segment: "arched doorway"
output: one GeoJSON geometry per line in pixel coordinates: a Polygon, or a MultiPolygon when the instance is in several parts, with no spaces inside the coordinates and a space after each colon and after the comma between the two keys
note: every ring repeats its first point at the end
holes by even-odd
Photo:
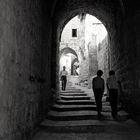
{"type": "Polygon", "coordinates": [[[108,72],[108,66],[109,68],[108,61],[108,35],[105,27],[104,26],[102,22],[95,17],[91,15],[87,14],[79,14],[73,18],[67,23],[63,29],[61,36],[60,47],[59,45],[60,54],[59,52],[60,62],[60,68],[59,68],[61,71],[63,66],[66,66],[69,75],[73,75],[78,76],[78,84],[82,85],[83,82],[85,82],[89,81],[87,85],[90,87],[92,87],[88,85],[91,83],[90,79],[94,76],[95,76],[98,69],[102,69],[104,72],[104,76],[106,79],[108,72]],[[70,53],[74,55],[73,57],[69,54],[67,53],[70,53]]]}
{"type": "Polygon", "coordinates": [[[121,31],[120,33],[121,28],[120,23],[115,21],[117,20],[118,22],[122,18],[122,13],[120,12],[122,7],[120,6],[120,2],[116,1],[114,2],[110,1],[106,2],[97,1],[95,2],[91,0],[88,1],[84,0],[82,2],[78,0],[76,0],[76,3],[74,7],[70,5],[75,1],[65,1],[61,2],[59,0],[56,4],[56,8],[54,8],[53,15],[54,18],[55,16],[53,27],[54,32],[53,37],[53,47],[52,56],[55,57],[56,61],[52,61],[52,73],[55,73],[56,81],[53,81],[52,84],[53,87],[56,87],[58,80],[59,79],[57,74],[59,69],[59,63],[57,58],[59,58],[59,48],[60,44],[59,43],[61,39],[62,32],[65,26],[71,19],[77,15],[83,15],[86,13],[97,17],[103,24],[106,28],[108,32],[108,38],[107,36],[108,42],[108,51],[109,55],[107,59],[108,59],[108,69],[113,69],[117,70],[117,67],[115,67],[116,62],[115,61],[111,56],[115,56],[114,57],[118,54],[113,52],[118,50],[116,49],[121,47],[121,45],[122,41],[119,40],[123,39],[121,37],[121,31]],[[118,12],[116,17],[116,12],[114,12],[114,8],[118,12]],[[116,7],[117,4],[117,9],[116,7]],[[117,43],[117,47],[116,45],[117,43]]]}
{"type": "Polygon", "coordinates": [[[73,65],[74,65],[73,61],[76,60],[78,61],[78,55],[77,54],[72,48],[68,47],[64,47],[64,48],[60,50],[60,56],[59,57],[60,61],[59,59],[60,63],[59,61],[60,69],[61,71],[64,65],[66,67],[69,74],[70,75],[74,75],[72,74],[73,72],[73,65]]]}

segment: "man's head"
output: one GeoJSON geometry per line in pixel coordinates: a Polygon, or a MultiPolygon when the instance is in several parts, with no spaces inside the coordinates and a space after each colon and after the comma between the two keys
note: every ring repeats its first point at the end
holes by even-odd
{"type": "Polygon", "coordinates": [[[109,76],[114,75],[115,75],[115,71],[111,70],[109,72],[109,76]]]}
{"type": "Polygon", "coordinates": [[[63,70],[65,70],[65,68],[67,67],[63,66],[63,70]]]}
{"type": "Polygon", "coordinates": [[[98,70],[97,72],[97,76],[102,76],[103,75],[103,71],[102,70],[98,70]]]}

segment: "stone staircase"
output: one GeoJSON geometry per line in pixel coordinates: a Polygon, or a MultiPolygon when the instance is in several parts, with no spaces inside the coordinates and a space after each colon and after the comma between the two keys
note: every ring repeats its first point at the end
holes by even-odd
{"type": "Polygon", "coordinates": [[[118,120],[114,120],[111,115],[111,109],[109,103],[104,101],[103,104],[103,109],[102,111],[103,117],[99,120],[97,116],[95,100],[90,97],[86,92],[80,89],[80,87],[76,87],[74,86],[70,83],[68,83],[66,91],[60,91],[60,93],[61,99],[57,101],[56,102],[48,113],[48,114],[45,121],[40,124],[40,127],[48,132],[96,132],[113,131],[111,130],[120,131],[130,129],[134,123],[133,122],[129,117],[129,116],[120,106],[118,114],[119,114],[118,120]]]}

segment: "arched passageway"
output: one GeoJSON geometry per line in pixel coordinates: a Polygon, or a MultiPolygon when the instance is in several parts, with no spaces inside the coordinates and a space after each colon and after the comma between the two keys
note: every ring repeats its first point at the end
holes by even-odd
{"type": "Polygon", "coordinates": [[[140,68],[140,39],[139,41],[140,33],[140,8],[139,1],[135,0],[133,2],[130,0],[79,0],[37,0],[33,1],[13,0],[7,0],[5,1],[0,1],[0,44],[0,114],[1,118],[0,123],[1,128],[0,133],[1,139],[6,139],[15,140],[26,139],[32,135],[36,127],[45,117],[53,101],[53,91],[57,90],[57,84],[59,80],[58,74],[59,70],[59,45],[63,29],[68,22],[74,17],[79,14],[83,15],[87,13],[96,17],[104,24],[108,32],[109,50],[108,48],[109,55],[108,59],[109,65],[109,69],[115,69],[117,76],[122,82],[122,86],[123,90],[122,95],[122,101],[125,108],[133,116],[139,120],[140,112],[140,76],[139,72],[140,68]]]}
{"type": "MultiPolygon", "coordinates": [[[[119,38],[115,36],[120,36],[121,39],[121,35],[119,31],[117,35],[118,28],[117,30],[115,25],[116,25],[115,21],[116,15],[114,18],[112,14],[109,14],[112,12],[107,11],[104,9],[102,9],[102,3],[100,7],[99,5],[101,4],[97,2],[98,3],[97,6],[99,6],[100,10],[95,10],[99,8],[98,7],[94,7],[94,5],[90,5],[89,7],[88,2],[84,2],[83,6],[79,8],[77,7],[81,5],[80,4],[75,5],[76,10],[70,9],[68,8],[71,6],[72,2],[67,4],[66,5],[69,10],[69,13],[65,12],[66,9],[64,8],[62,8],[63,11],[61,13],[61,9],[60,7],[63,5],[59,6],[59,1],[57,4],[57,8],[59,9],[54,9],[56,10],[54,15],[58,20],[56,22],[54,29],[56,29],[57,32],[57,36],[54,36],[54,40],[56,39],[55,43],[56,42],[58,42],[58,43],[54,45],[57,46],[56,49],[57,51],[59,47],[59,42],[61,37],[61,33],[63,30],[63,28],[70,19],[77,15],[77,13],[81,14],[88,13],[94,16],[98,17],[98,19],[100,19],[107,29],[108,31],[108,38],[110,46],[115,50],[115,49],[118,50],[115,44],[117,44],[118,47],[121,48],[120,41],[116,40],[119,38]],[[86,6],[86,5],[88,5],[88,9],[86,6]],[[64,15],[66,14],[67,16],[64,15]],[[59,23],[58,21],[59,19],[59,23]],[[116,42],[118,43],[115,43],[116,42]]],[[[113,61],[109,58],[109,60],[110,66],[109,64],[110,70],[113,65],[113,61]]],[[[112,50],[109,46],[109,50],[108,50],[111,56],[112,51],[111,53],[111,49],[112,50]]],[[[57,54],[54,56],[58,57],[58,52],[56,51],[53,52],[57,54]]],[[[121,13],[118,13],[118,18],[121,18],[121,13]]],[[[54,65],[58,67],[59,67],[57,61],[54,65]]],[[[106,4],[106,9],[107,7],[110,11],[111,10],[110,7],[109,8],[106,4]]],[[[112,2],[112,7],[114,6],[115,9],[115,6],[112,2]]],[[[56,84],[57,83],[52,84],[55,86],[56,84]]],[[[115,10],[119,10],[119,8],[115,10]]],[[[55,68],[54,71],[56,71],[55,68]]],[[[57,75],[56,78],[57,80],[57,75]]]]}
{"type": "MultiPolygon", "coordinates": [[[[62,54],[67,54],[69,51],[77,56],[79,62],[78,66],[74,66],[71,70],[74,68],[74,75],[79,75],[79,83],[86,81],[89,81],[94,76],[95,76],[98,69],[102,69],[104,72],[104,76],[105,80],[106,80],[108,73],[109,64],[108,59],[108,51],[109,47],[108,36],[107,32],[104,26],[101,21],[100,21],[95,17],[91,15],[84,13],[83,15],[83,13],[74,17],[67,23],[63,29],[61,36],[61,39],[59,49],[60,51],[59,56],[61,60],[62,61],[62,54]],[[71,51],[74,50],[75,52],[71,51]]],[[[62,65],[66,65],[66,62],[62,62],[62,65]]],[[[60,65],[60,71],[62,68],[61,62],[60,65]]],[[[68,66],[66,66],[69,70],[68,66]]]]}
{"type": "MultiPolygon", "coordinates": [[[[109,46],[108,50],[109,54],[108,59],[109,70],[113,68],[116,72],[118,78],[121,79],[122,83],[123,91],[123,102],[126,107],[131,112],[138,109],[139,111],[139,104],[137,100],[134,104],[134,97],[136,100],[136,96],[139,96],[138,91],[139,91],[135,84],[134,83],[139,81],[136,77],[137,73],[134,68],[139,67],[134,64],[135,60],[139,63],[138,57],[136,58],[134,54],[136,54],[136,50],[135,52],[132,48],[135,39],[132,36],[131,40],[127,35],[130,34],[133,35],[133,30],[129,30],[128,26],[130,25],[126,26],[127,22],[128,24],[127,20],[124,20],[125,12],[124,5],[119,1],[118,0],[105,2],[106,1],[90,1],[82,0],[82,2],[77,0],[76,2],[74,1],[66,1],[64,0],[63,2],[57,1],[54,9],[52,12],[53,17],[55,17],[53,21],[54,25],[53,28],[54,32],[53,37],[53,43],[54,49],[52,52],[56,60],[52,62],[52,67],[53,73],[56,73],[56,81],[52,82],[52,87],[56,88],[58,76],[57,76],[59,64],[57,61],[58,56],[59,44],[61,38],[61,34],[65,25],[67,24],[69,20],[76,16],[78,14],[87,13],[91,15],[96,16],[105,26],[108,32],[108,36],[109,46]],[[129,66],[129,61],[133,63],[135,67],[129,66]],[[134,109],[130,109],[130,106],[133,108],[134,109]],[[130,51],[135,53],[130,53],[130,51]],[[136,59],[131,59],[131,58],[135,58],[136,59]],[[125,33],[129,33],[126,35],[125,33]],[[129,38],[127,41],[127,37],[129,38]],[[132,83],[129,81],[133,81],[132,83]],[[135,95],[134,93],[133,91],[135,91],[135,95]],[[130,105],[130,101],[132,104],[130,105]]],[[[130,24],[131,26],[131,21],[130,24]]]]}

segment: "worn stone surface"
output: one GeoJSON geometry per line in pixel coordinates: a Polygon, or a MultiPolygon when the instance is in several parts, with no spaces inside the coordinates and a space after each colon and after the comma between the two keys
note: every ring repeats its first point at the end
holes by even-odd
{"type": "MultiPolygon", "coordinates": [[[[0,1],[0,33],[1,31],[0,40],[0,101],[0,140],[15,140],[26,139],[32,134],[36,124],[40,121],[43,117],[40,111],[43,111],[39,108],[43,107],[42,101],[45,96],[42,99],[42,95],[40,95],[43,83],[41,81],[42,78],[49,78],[44,76],[48,76],[49,70],[47,71],[47,75],[45,75],[42,73],[47,66],[45,68],[42,61],[43,57],[43,47],[47,48],[47,44],[45,47],[43,40],[43,16],[42,11],[41,4],[39,0],[34,1],[30,0],[31,1],[26,1],[18,0],[20,1],[12,0],[14,1],[7,0],[3,1],[0,1]]],[[[48,86],[46,91],[50,92],[49,91],[49,86],[48,86]]],[[[44,85],[49,85],[47,80],[47,83],[44,85]]],[[[49,29],[49,24],[47,26],[49,29]]],[[[48,61],[44,61],[45,63],[48,61]]]]}
{"type": "Polygon", "coordinates": [[[92,40],[88,45],[88,49],[89,63],[89,77],[91,77],[95,75],[96,75],[98,68],[99,64],[98,66],[98,62],[97,59],[98,61],[97,54],[97,46],[95,45],[96,43],[95,44],[96,40],[96,36],[93,36],[92,40]]]}
{"type": "Polygon", "coordinates": [[[104,70],[103,71],[103,77],[105,80],[106,81],[108,76],[109,68],[109,57],[108,59],[109,55],[108,49],[109,47],[108,40],[108,36],[106,36],[104,40],[100,43],[99,44],[97,48],[97,55],[98,65],[98,69],[104,70]]]}

